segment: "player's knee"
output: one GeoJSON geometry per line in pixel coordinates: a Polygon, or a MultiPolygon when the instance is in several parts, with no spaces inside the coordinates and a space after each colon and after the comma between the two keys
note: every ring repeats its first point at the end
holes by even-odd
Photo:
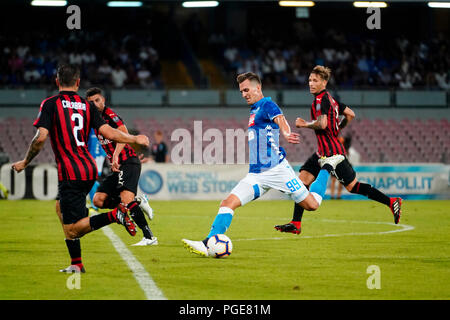
{"type": "Polygon", "coordinates": [[[241,205],[239,198],[238,199],[235,195],[227,197],[224,201],[223,199],[220,205],[222,207],[227,207],[232,209],[233,210],[234,210],[241,205]]]}
{"type": "Polygon", "coordinates": [[[133,193],[129,192],[122,192],[120,196],[121,202],[127,205],[133,201],[134,201],[135,197],[135,195],[133,193]]]}
{"type": "Polygon", "coordinates": [[[354,180],[346,186],[345,186],[348,191],[352,193],[355,193],[353,189],[354,189],[354,187],[358,181],[356,179],[354,180]]]}
{"type": "Polygon", "coordinates": [[[306,210],[311,211],[316,211],[319,207],[320,206],[318,202],[316,201],[312,201],[309,205],[309,209],[306,210]]]}
{"type": "Polygon", "coordinates": [[[97,194],[95,194],[93,198],[93,201],[92,201],[95,206],[99,208],[103,208],[104,201],[105,199],[99,195],[97,194]]]}
{"type": "Polygon", "coordinates": [[[64,231],[66,239],[71,240],[75,240],[73,239],[79,238],[79,233],[71,226],[69,227],[64,228],[64,231]]]}
{"type": "Polygon", "coordinates": [[[220,206],[221,207],[230,207],[232,205],[232,201],[228,200],[230,199],[224,199],[226,200],[222,200],[220,206]]]}
{"type": "Polygon", "coordinates": [[[307,199],[306,201],[302,201],[300,204],[305,210],[310,211],[314,211],[318,209],[319,207],[319,203],[313,198],[311,199],[307,199]]]}

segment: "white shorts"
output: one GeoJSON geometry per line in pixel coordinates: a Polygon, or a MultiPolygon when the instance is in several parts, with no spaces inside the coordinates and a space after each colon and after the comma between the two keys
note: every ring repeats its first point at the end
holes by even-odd
{"type": "Polygon", "coordinates": [[[310,193],[298,177],[286,159],[284,159],[280,164],[262,173],[248,173],[245,178],[240,181],[230,192],[239,198],[242,206],[253,200],[257,199],[271,189],[274,189],[290,195],[291,199],[298,203],[304,200],[308,195],[310,193]]]}

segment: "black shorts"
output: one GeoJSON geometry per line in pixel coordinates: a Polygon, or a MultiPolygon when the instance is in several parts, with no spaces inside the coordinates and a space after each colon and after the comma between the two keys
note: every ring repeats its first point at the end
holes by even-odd
{"type": "Polygon", "coordinates": [[[88,216],[88,210],[86,207],[86,197],[89,192],[94,184],[96,180],[79,181],[81,180],[72,181],[68,180],[64,180],[58,182],[58,194],[57,199],[60,203],[61,212],[62,214],[63,224],[72,224],[88,216]]]}
{"type": "MultiPolygon", "coordinates": [[[[345,186],[349,185],[356,177],[356,173],[346,156],[342,162],[338,164],[333,175],[337,178],[337,180],[345,186]]],[[[299,171],[305,170],[310,173],[315,177],[317,177],[321,168],[318,162],[319,157],[315,152],[302,166],[299,171]]]]}
{"type": "Polygon", "coordinates": [[[134,193],[136,196],[137,192],[138,184],[141,171],[141,163],[127,163],[121,164],[120,168],[120,172],[112,172],[105,177],[98,188],[97,192],[105,193],[112,197],[118,197],[123,190],[127,190],[134,193]]]}

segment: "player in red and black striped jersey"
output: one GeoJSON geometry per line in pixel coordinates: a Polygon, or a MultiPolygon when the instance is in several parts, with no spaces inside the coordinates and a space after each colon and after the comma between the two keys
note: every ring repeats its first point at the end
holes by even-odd
{"type": "MultiPolygon", "coordinates": [[[[157,238],[153,234],[144,216],[143,211],[152,219],[152,210],[148,203],[148,199],[144,196],[136,197],[141,169],[141,163],[133,148],[128,144],[116,143],[107,139],[97,130],[95,130],[97,136],[111,163],[111,173],[105,177],[98,188],[93,198],[93,204],[100,208],[112,208],[121,203],[130,210],[131,217],[142,231],[144,236],[142,240],[135,245],[139,246],[150,245],[158,245],[157,238]]],[[[93,103],[101,115],[104,121],[112,127],[124,132],[129,133],[121,117],[110,108],[105,105],[105,99],[100,88],[93,87],[86,91],[87,100],[93,103]]]]}
{"type": "MultiPolygon", "coordinates": [[[[354,112],[348,106],[335,100],[326,89],[327,84],[331,74],[331,69],[321,66],[316,66],[312,71],[309,77],[309,82],[310,92],[314,95],[314,99],[311,109],[311,117],[312,121],[308,122],[301,118],[296,118],[296,127],[301,128],[309,128],[315,130],[318,143],[318,151],[311,156],[300,169],[299,177],[305,186],[310,186],[317,176],[320,170],[319,159],[336,155],[347,155],[344,147],[338,138],[340,130],[344,128],[355,116],[354,112]],[[343,121],[339,121],[339,115],[344,115],[343,121]]],[[[345,156],[345,160],[338,164],[333,174],[337,179],[350,193],[360,194],[390,207],[394,217],[394,222],[398,224],[401,214],[401,207],[402,199],[398,197],[389,197],[369,184],[358,182],[356,178],[356,174],[352,166],[345,156]]],[[[282,232],[289,232],[297,234],[301,233],[301,221],[303,214],[303,208],[295,204],[293,218],[289,224],[275,226],[276,229],[282,232]]]]}
{"type": "Polygon", "coordinates": [[[38,117],[34,123],[37,130],[24,159],[13,164],[12,168],[18,172],[24,170],[43,147],[48,137],[50,138],[58,169],[58,199],[56,203],[57,212],[63,227],[67,247],[72,260],[68,268],[61,270],[63,272],[85,272],[81,259],[81,247],[79,238],[92,231],[114,222],[122,224],[131,235],[135,234],[136,230],[126,211],[116,208],[112,211],[89,217],[86,205],[86,197],[97,177],[97,168],[94,160],[88,151],[87,141],[90,129],[94,128],[104,136],[111,140],[124,143],[136,143],[146,146],[150,145],[147,137],[143,135],[135,136],[127,134],[113,128],[105,123],[95,107],[77,94],[80,82],[80,71],[76,65],[62,65],[58,68],[56,82],[60,93],[42,101],[38,117]]]}
{"type": "MultiPolygon", "coordinates": [[[[329,157],[337,154],[346,155],[345,149],[338,138],[340,128],[339,125],[339,115],[344,113],[344,112],[347,107],[343,104],[336,101],[325,88],[316,95],[312,104],[311,113],[311,118],[313,121],[324,122],[326,115],[326,120],[327,120],[325,128],[321,127],[317,129],[314,128],[318,143],[318,148],[317,155],[322,156],[329,157]]],[[[295,121],[300,127],[305,124],[300,117],[295,121]]],[[[348,112],[351,116],[351,111],[348,107],[348,112]]]]}
{"type": "Polygon", "coordinates": [[[41,103],[39,114],[33,125],[37,128],[46,128],[49,132],[51,143],[58,169],[58,177],[59,181],[66,180],[95,180],[97,177],[97,170],[95,161],[87,149],[88,132],[91,127],[98,128],[105,123],[99,116],[95,109],[92,111],[91,106],[74,91],[63,91],[56,95],[46,99],[41,103]]]}

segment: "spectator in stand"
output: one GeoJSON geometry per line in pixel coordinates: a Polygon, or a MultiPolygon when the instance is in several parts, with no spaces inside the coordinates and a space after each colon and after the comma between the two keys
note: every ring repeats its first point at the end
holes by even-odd
{"type": "Polygon", "coordinates": [[[163,134],[161,130],[157,130],[154,135],[155,141],[150,148],[143,148],[139,156],[141,163],[152,162],[161,163],[165,163],[169,162],[168,148],[166,144],[163,140],[163,134]]]}
{"type": "Polygon", "coordinates": [[[118,64],[117,64],[111,73],[111,77],[112,83],[115,88],[121,88],[124,86],[125,82],[127,79],[127,75],[124,69],[118,64]]]}
{"type": "Polygon", "coordinates": [[[112,73],[112,69],[107,59],[103,59],[101,64],[98,69],[98,70],[100,81],[102,84],[106,84],[110,83],[111,73],[112,73]]]}
{"type": "Polygon", "coordinates": [[[286,72],[287,68],[287,64],[285,60],[281,54],[281,52],[277,52],[275,59],[273,61],[273,68],[275,73],[280,74],[286,72]]]}
{"type": "Polygon", "coordinates": [[[24,79],[25,83],[32,84],[37,84],[41,78],[41,75],[38,70],[35,64],[31,63],[30,63],[26,66],[26,70],[24,74],[24,79]]]}
{"type": "Polygon", "coordinates": [[[449,90],[450,88],[450,79],[449,72],[444,70],[440,70],[436,72],[435,73],[434,75],[436,82],[441,89],[445,90],[449,90]]]}
{"type": "Polygon", "coordinates": [[[151,75],[150,68],[148,64],[149,63],[145,63],[137,73],[137,77],[139,80],[139,85],[143,88],[153,88],[154,86],[151,75]]]}
{"type": "Polygon", "coordinates": [[[135,86],[139,84],[139,79],[138,79],[136,71],[132,63],[130,63],[126,66],[127,80],[127,84],[133,86],[135,86]]]}

